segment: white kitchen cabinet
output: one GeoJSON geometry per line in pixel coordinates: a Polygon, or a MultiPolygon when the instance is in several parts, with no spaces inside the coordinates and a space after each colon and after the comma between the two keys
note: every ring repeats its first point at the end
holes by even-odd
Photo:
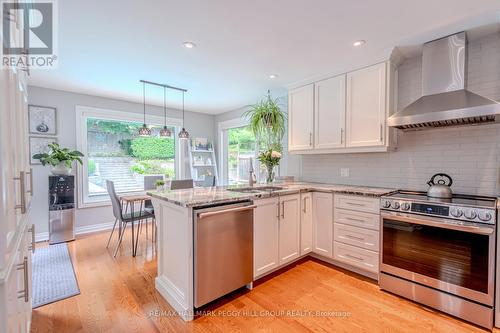
{"type": "Polygon", "coordinates": [[[288,105],[289,109],[288,116],[288,148],[290,151],[299,150],[307,150],[313,148],[314,106],[314,85],[310,84],[290,91],[288,105]]]}
{"type": "Polygon", "coordinates": [[[313,252],[320,255],[331,258],[333,253],[333,193],[314,192],[312,198],[313,196],[313,252]]]}
{"type": "Polygon", "coordinates": [[[280,265],[287,263],[299,257],[300,253],[300,194],[288,195],[280,197],[280,211],[279,234],[279,257],[280,265]]]}
{"type": "Polygon", "coordinates": [[[345,147],[345,122],[346,104],[345,100],[346,94],[346,74],[321,81],[315,83],[315,92],[314,115],[315,120],[314,135],[314,149],[325,149],[345,147]]]}
{"type": "Polygon", "coordinates": [[[254,212],[254,277],[259,276],[276,268],[279,264],[279,219],[278,214],[279,198],[277,197],[265,199],[257,200],[254,202],[257,206],[254,212]]]}
{"type": "Polygon", "coordinates": [[[306,254],[312,252],[313,240],[313,224],[312,205],[313,207],[312,198],[312,192],[301,193],[301,206],[300,229],[300,254],[301,256],[306,254]]]}
{"type": "Polygon", "coordinates": [[[386,111],[386,63],[381,63],[376,65],[364,68],[347,74],[346,123],[346,143],[347,147],[362,147],[381,146],[385,145],[385,138],[386,118],[388,115],[386,111]]]}

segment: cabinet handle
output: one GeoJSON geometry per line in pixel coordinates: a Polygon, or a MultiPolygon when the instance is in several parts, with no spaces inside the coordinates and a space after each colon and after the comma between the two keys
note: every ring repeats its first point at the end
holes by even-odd
{"type": "Polygon", "coordinates": [[[364,223],[365,222],[364,220],[350,217],[345,217],[346,221],[347,220],[358,222],[364,223]]]}
{"type": "Polygon", "coordinates": [[[307,197],[304,197],[303,200],[303,213],[306,213],[307,209],[306,202],[307,197]]]}
{"type": "Polygon", "coordinates": [[[283,200],[282,205],[282,214],[281,216],[284,220],[285,216],[285,203],[283,200]]]}
{"type": "Polygon", "coordinates": [[[364,259],[360,257],[354,256],[346,253],[346,254],[343,255],[349,258],[361,261],[364,261],[364,259]]]}
{"type": "Polygon", "coordinates": [[[24,298],[25,303],[29,302],[29,287],[28,266],[28,260],[27,256],[25,256],[22,264],[18,264],[17,266],[17,270],[23,270],[24,280],[24,288],[22,291],[18,291],[18,298],[20,299],[24,298]]]}
{"type": "Polygon", "coordinates": [[[309,139],[310,137],[310,141],[309,146],[312,146],[312,132],[310,132],[309,139]]]}
{"type": "Polygon", "coordinates": [[[19,180],[20,186],[20,192],[21,196],[20,199],[20,203],[19,205],[15,205],[15,209],[20,209],[21,213],[24,214],[26,213],[26,209],[25,186],[25,172],[23,171],[21,171],[19,177],[15,177],[14,180],[19,180]]]}
{"type": "Polygon", "coordinates": [[[350,235],[346,234],[344,237],[356,240],[363,241],[364,241],[364,238],[350,235]]]}
{"type": "Polygon", "coordinates": [[[31,197],[32,195],[33,197],[34,192],[33,194],[33,167],[32,169],[31,167],[29,172],[26,172],[26,174],[29,174],[29,181],[30,185],[29,190],[26,191],[26,193],[29,193],[31,197]]]}
{"type": "Polygon", "coordinates": [[[341,133],[340,138],[341,138],[340,143],[343,144],[343,130],[344,132],[343,128],[341,128],[341,132],[340,135],[341,133]]]}
{"type": "Polygon", "coordinates": [[[31,246],[28,248],[33,252],[31,253],[35,253],[36,242],[35,235],[35,224],[32,224],[30,228],[28,230],[31,234],[32,241],[31,242],[31,246]]]}
{"type": "Polygon", "coordinates": [[[280,204],[278,201],[277,206],[277,217],[279,220],[280,216],[280,204]]]}
{"type": "Polygon", "coordinates": [[[380,141],[383,142],[383,126],[384,125],[380,124],[380,141]]]}

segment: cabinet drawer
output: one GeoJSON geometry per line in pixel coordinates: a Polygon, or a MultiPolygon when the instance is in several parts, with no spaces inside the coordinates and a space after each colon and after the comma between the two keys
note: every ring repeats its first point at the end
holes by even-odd
{"type": "Polygon", "coordinates": [[[360,247],[376,252],[380,251],[379,250],[379,232],[377,231],[355,227],[338,223],[334,223],[334,239],[335,241],[360,247]]]}
{"type": "Polygon", "coordinates": [[[380,220],[380,216],[377,214],[368,213],[350,210],[341,209],[335,208],[334,215],[334,219],[335,223],[338,223],[375,230],[379,230],[380,220]]]}
{"type": "Polygon", "coordinates": [[[374,198],[362,196],[340,195],[335,195],[335,208],[340,208],[358,211],[379,214],[380,198],[374,198]]]}
{"type": "Polygon", "coordinates": [[[379,273],[379,256],[377,252],[372,251],[341,243],[334,241],[334,258],[337,260],[353,266],[362,269],[375,273],[379,273]]]}

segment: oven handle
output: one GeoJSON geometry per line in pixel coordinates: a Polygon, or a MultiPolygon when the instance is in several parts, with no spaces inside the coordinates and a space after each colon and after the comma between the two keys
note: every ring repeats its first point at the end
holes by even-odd
{"type": "Polygon", "coordinates": [[[446,222],[439,222],[429,218],[422,216],[418,218],[409,217],[409,216],[396,213],[392,213],[382,212],[381,215],[382,218],[387,218],[392,219],[398,221],[410,223],[435,227],[466,232],[471,233],[485,235],[490,235],[494,233],[494,227],[485,227],[474,225],[460,225],[452,223],[446,222]]]}

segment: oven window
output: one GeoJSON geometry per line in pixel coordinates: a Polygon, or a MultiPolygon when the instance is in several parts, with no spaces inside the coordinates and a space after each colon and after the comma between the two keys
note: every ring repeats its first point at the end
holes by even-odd
{"type": "Polygon", "coordinates": [[[389,265],[463,287],[485,293],[488,293],[488,254],[489,240],[487,235],[483,235],[401,222],[389,219],[383,219],[383,263],[389,265]]]}

